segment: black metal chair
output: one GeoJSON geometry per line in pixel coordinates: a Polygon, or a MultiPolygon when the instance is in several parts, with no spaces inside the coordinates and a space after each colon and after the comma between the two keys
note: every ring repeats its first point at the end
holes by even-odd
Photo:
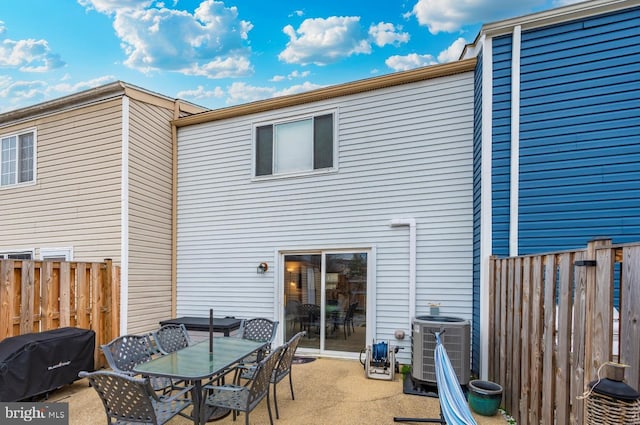
{"type": "MultiPolygon", "coordinates": [[[[108,343],[100,346],[110,367],[114,371],[118,373],[133,376],[138,374],[132,370],[137,365],[146,362],[152,359],[155,352],[151,339],[149,335],[124,335],[114,339],[108,343]]],[[[157,391],[170,392],[173,388],[172,382],[169,378],[159,377],[153,377],[150,381],[152,388],[157,391]]]]}
{"type": "MultiPolygon", "coordinates": [[[[277,400],[277,384],[281,381],[288,375],[292,400],[295,400],[292,378],[291,369],[293,363],[293,359],[301,338],[305,335],[305,331],[301,331],[296,334],[286,343],[282,347],[282,352],[275,368],[272,374],[270,381],[273,385],[274,402],[276,413],[276,418],[279,419],[279,414],[277,400]]],[[[244,369],[238,378],[247,379],[251,379],[255,373],[255,366],[249,367],[248,368],[239,364],[238,369],[244,369]]]]}
{"type": "Polygon", "coordinates": [[[266,352],[269,352],[277,334],[277,329],[279,322],[264,318],[253,318],[251,319],[246,319],[242,321],[240,333],[241,338],[255,341],[268,343],[264,350],[252,354],[246,357],[239,362],[240,364],[249,365],[260,360],[260,356],[266,352]]]}
{"type": "Polygon", "coordinates": [[[253,376],[243,386],[236,383],[217,386],[211,385],[205,385],[204,389],[209,394],[205,402],[207,406],[231,409],[233,412],[233,419],[235,422],[237,412],[245,412],[245,424],[249,425],[249,413],[266,397],[269,416],[270,424],[273,425],[273,421],[269,397],[270,379],[277,364],[280,358],[283,348],[282,346],[275,349],[256,365],[253,376]]]}
{"type": "Polygon", "coordinates": [[[191,345],[191,340],[187,330],[184,324],[166,324],[152,333],[152,336],[160,353],[164,355],[174,352],[191,345]]]}
{"type": "Polygon", "coordinates": [[[321,311],[319,305],[306,303],[308,304],[300,304],[298,311],[299,321],[301,325],[301,331],[307,331],[307,336],[311,336],[313,326],[317,329],[318,335],[320,331],[320,315],[321,311]]]}
{"type": "Polygon", "coordinates": [[[112,371],[98,371],[96,372],[80,372],[79,377],[88,379],[91,385],[97,392],[104,406],[107,417],[107,425],[116,424],[135,423],[161,425],[166,423],[178,414],[189,418],[191,417],[181,412],[193,403],[188,397],[190,389],[186,388],[174,394],[170,397],[157,395],[147,378],[138,378],[112,371]]]}
{"type": "Polygon", "coordinates": [[[271,382],[273,385],[274,405],[275,405],[276,418],[279,419],[279,414],[277,400],[277,384],[287,376],[289,376],[289,381],[292,400],[295,400],[291,369],[292,367],[294,356],[301,338],[305,335],[304,330],[294,335],[285,345],[277,365],[272,374],[271,378],[271,382]]]}

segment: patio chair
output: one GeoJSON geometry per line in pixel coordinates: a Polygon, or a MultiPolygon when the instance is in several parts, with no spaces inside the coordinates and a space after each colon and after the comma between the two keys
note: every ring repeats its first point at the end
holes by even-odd
{"type": "MultiPolygon", "coordinates": [[[[132,369],[137,365],[146,362],[152,359],[155,352],[153,346],[150,336],[146,335],[124,335],[116,338],[108,343],[100,346],[110,367],[113,371],[131,376],[137,375],[132,369]]],[[[173,388],[173,383],[169,378],[159,377],[152,377],[150,382],[153,389],[157,391],[170,392],[173,388]]]]}
{"type": "Polygon", "coordinates": [[[358,302],[354,302],[349,305],[346,312],[342,315],[338,315],[334,317],[334,328],[337,328],[341,325],[343,328],[344,334],[344,338],[347,339],[347,336],[351,335],[351,333],[355,333],[354,320],[354,314],[356,309],[358,305],[358,302]]]}
{"type": "MultiPolygon", "coordinates": [[[[294,356],[301,338],[306,334],[302,331],[296,334],[286,343],[282,347],[282,352],[277,364],[272,374],[270,381],[273,385],[274,402],[276,414],[276,418],[279,419],[279,414],[277,400],[277,384],[288,375],[292,400],[295,400],[291,371],[294,356]]],[[[238,368],[245,369],[239,376],[239,378],[246,379],[252,379],[255,372],[255,366],[247,368],[239,364],[238,368]]]]}
{"type": "Polygon", "coordinates": [[[233,413],[233,419],[235,422],[237,412],[245,412],[245,424],[249,425],[249,413],[266,397],[269,416],[270,424],[273,425],[273,421],[269,398],[270,378],[271,377],[283,350],[283,346],[275,349],[256,365],[255,372],[250,380],[243,385],[235,384],[227,384],[218,386],[210,385],[205,385],[204,388],[208,395],[205,401],[207,406],[231,409],[233,413]]]}
{"type": "Polygon", "coordinates": [[[164,355],[174,352],[191,345],[191,340],[187,330],[184,324],[166,324],[161,327],[152,333],[152,336],[160,353],[164,355]]]}
{"type": "Polygon", "coordinates": [[[112,371],[98,371],[96,372],[80,372],[79,377],[88,379],[91,385],[97,392],[104,406],[107,417],[107,424],[135,423],[161,425],[167,422],[178,414],[190,419],[191,417],[181,412],[191,405],[192,401],[188,397],[189,388],[184,389],[170,397],[157,395],[147,378],[138,378],[112,371]]]}
{"type": "Polygon", "coordinates": [[[279,322],[264,318],[244,319],[241,325],[240,334],[243,339],[247,339],[255,341],[266,342],[272,343],[274,340],[277,333],[277,329],[279,322]]]}
{"type": "Polygon", "coordinates": [[[270,380],[273,385],[274,404],[275,406],[276,418],[279,419],[279,414],[277,400],[277,384],[281,381],[288,375],[292,400],[295,400],[291,370],[294,356],[301,338],[306,334],[302,331],[293,336],[285,345],[279,360],[271,376],[270,380]]]}
{"type": "Polygon", "coordinates": [[[307,336],[311,336],[313,326],[317,329],[318,333],[320,333],[320,306],[315,304],[308,304],[300,304],[298,311],[298,319],[301,325],[301,331],[307,331],[307,336]]]}

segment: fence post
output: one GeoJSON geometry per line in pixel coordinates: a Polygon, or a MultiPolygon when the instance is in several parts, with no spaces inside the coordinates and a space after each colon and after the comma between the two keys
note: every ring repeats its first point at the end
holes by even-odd
{"type": "Polygon", "coordinates": [[[602,316],[596,317],[602,313],[597,307],[599,302],[608,302],[607,308],[610,308],[610,304],[611,298],[600,301],[599,296],[604,296],[604,292],[599,289],[598,275],[597,252],[599,249],[611,246],[611,239],[605,238],[596,238],[587,243],[586,262],[582,264],[587,266],[586,282],[585,339],[585,352],[584,356],[585,374],[585,384],[597,378],[597,368],[596,361],[602,359],[595,359],[594,353],[598,353],[595,344],[603,343],[602,338],[603,338],[601,326],[602,316]]]}

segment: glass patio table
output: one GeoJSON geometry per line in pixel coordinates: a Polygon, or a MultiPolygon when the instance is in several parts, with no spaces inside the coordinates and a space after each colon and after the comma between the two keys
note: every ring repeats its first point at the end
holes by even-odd
{"type": "Polygon", "coordinates": [[[203,380],[216,376],[238,362],[245,357],[254,352],[264,349],[268,343],[254,341],[233,337],[213,337],[213,352],[209,353],[209,341],[207,340],[197,343],[177,351],[138,365],[134,367],[134,371],[143,375],[166,377],[178,380],[186,380],[193,384],[192,396],[194,408],[192,416],[195,425],[204,425],[207,421],[226,416],[228,410],[211,412],[205,409],[203,389],[203,380]]]}

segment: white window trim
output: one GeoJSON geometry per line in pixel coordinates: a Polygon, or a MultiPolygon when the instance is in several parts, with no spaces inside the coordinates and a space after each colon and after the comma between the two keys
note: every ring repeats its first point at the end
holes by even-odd
{"type": "Polygon", "coordinates": [[[273,118],[252,122],[252,132],[251,136],[252,140],[251,168],[252,178],[253,181],[258,181],[297,177],[301,177],[313,175],[330,174],[337,173],[339,169],[339,159],[338,155],[339,149],[338,131],[339,117],[339,108],[335,107],[331,108],[314,110],[306,113],[297,115],[281,114],[273,118]],[[300,171],[268,175],[256,176],[256,148],[257,128],[262,126],[284,124],[309,119],[314,117],[329,114],[333,114],[333,167],[329,168],[300,171]]]}
{"type": "Polygon", "coordinates": [[[58,247],[56,248],[40,248],[40,260],[44,260],[48,257],[57,257],[55,258],[64,257],[65,261],[69,261],[73,260],[73,247],[58,247]]]}
{"type": "Polygon", "coordinates": [[[17,136],[28,133],[33,133],[34,140],[33,151],[34,149],[33,162],[33,180],[28,182],[17,183],[9,185],[0,185],[0,190],[26,186],[35,185],[37,180],[37,141],[38,139],[37,128],[28,128],[23,130],[12,133],[9,133],[0,135],[0,140],[13,136],[17,136]]]}

